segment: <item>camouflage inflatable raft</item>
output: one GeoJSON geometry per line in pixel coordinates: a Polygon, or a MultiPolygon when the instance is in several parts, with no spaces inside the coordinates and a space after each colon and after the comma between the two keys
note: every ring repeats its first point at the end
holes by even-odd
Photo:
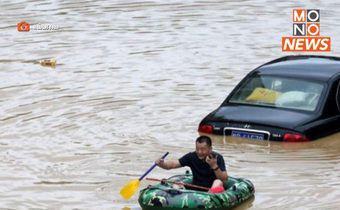
{"type": "Polygon", "coordinates": [[[178,175],[168,178],[169,182],[163,182],[155,185],[151,185],[140,191],[138,202],[141,206],[143,210],[171,210],[194,209],[226,210],[239,204],[253,196],[255,191],[254,186],[248,179],[229,177],[227,182],[225,184],[225,192],[214,194],[206,192],[186,189],[175,189],[168,183],[177,182],[192,183],[192,174],[187,174],[183,175],[178,175]]]}

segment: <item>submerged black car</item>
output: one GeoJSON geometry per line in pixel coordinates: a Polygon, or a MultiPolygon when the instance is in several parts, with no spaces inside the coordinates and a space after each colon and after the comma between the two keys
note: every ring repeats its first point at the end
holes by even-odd
{"type": "Polygon", "coordinates": [[[324,56],[299,55],[297,56],[287,56],[274,60],[263,65],[250,72],[233,90],[221,105],[202,120],[199,125],[198,132],[203,133],[222,135],[261,140],[269,140],[295,142],[312,140],[340,131],[340,58],[336,57],[324,56]]]}

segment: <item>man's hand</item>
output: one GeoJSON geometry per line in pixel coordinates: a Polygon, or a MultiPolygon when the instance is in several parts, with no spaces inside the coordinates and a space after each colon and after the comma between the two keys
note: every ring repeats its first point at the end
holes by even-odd
{"type": "Polygon", "coordinates": [[[165,161],[164,159],[157,159],[155,162],[159,167],[165,169],[169,170],[170,169],[182,167],[179,161],[177,160],[169,160],[165,161]]]}
{"type": "Polygon", "coordinates": [[[205,161],[209,164],[209,166],[213,169],[218,167],[217,160],[217,155],[209,154],[211,155],[207,156],[205,161]]]}
{"type": "Polygon", "coordinates": [[[155,162],[159,167],[164,168],[165,168],[165,163],[164,159],[157,159],[155,162]]]}

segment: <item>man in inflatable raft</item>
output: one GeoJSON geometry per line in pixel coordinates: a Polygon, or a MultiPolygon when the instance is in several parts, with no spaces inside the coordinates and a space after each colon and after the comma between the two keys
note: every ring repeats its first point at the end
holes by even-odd
{"type": "Polygon", "coordinates": [[[192,184],[210,188],[209,192],[214,193],[219,193],[224,191],[223,183],[227,181],[228,177],[223,156],[220,154],[212,150],[212,142],[210,138],[206,136],[201,136],[196,139],[196,148],[194,152],[190,152],[186,154],[177,160],[169,160],[159,159],[155,161],[158,166],[164,169],[173,169],[187,166],[190,167],[193,177],[193,182],[192,184]]]}

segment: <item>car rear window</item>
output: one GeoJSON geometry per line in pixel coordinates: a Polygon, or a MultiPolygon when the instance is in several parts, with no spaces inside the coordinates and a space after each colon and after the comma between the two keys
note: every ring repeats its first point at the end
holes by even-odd
{"type": "Polygon", "coordinates": [[[322,84],[315,82],[296,79],[279,77],[273,76],[268,76],[254,75],[242,84],[234,93],[230,98],[229,103],[237,103],[255,105],[275,107],[301,110],[308,111],[313,111],[316,109],[320,99],[320,97],[324,87],[322,84]]]}

